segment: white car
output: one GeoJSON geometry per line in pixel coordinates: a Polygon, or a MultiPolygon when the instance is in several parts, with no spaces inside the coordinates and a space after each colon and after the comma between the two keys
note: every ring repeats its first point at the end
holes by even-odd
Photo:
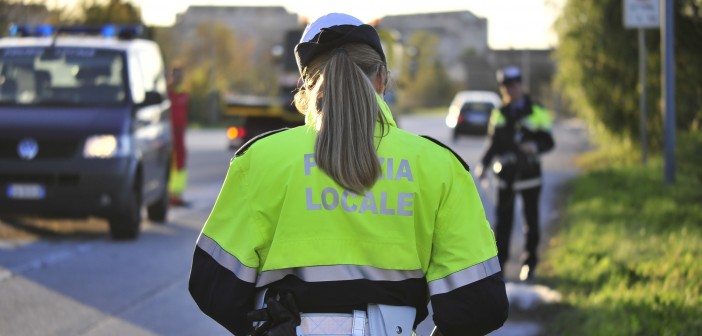
{"type": "Polygon", "coordinates": [[[502,104],[502,100],[497,93],[490,91],[461,91],[456,94],[449,107],[448,114],[446,118],[446,125],[453,130],[453,139],[455,140],[461,135],[483,135],[487,133],[488,129],[490,116],[493,109],[500,108],[502,104]]]}

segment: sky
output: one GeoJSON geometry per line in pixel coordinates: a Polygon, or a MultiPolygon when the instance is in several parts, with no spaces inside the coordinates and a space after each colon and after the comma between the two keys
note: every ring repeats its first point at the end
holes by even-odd
{"type": "MultiPolygon", "coordinates": [[[[488,19],[488,43],[492,49],[522,48],[546,48],[555,46],[557,40],[552,28],[553,23],[564,0],[423,0],[392,0],[388,1],[378,0],[257,0],[132,0],[132,2],[140,6],[145,24],[152,25],[169,26],[175,22],[176,14],[184,12],[190,5],[249,6],[283,6],[290,12],[309,18],[315,18],[329,12],[343,12],[357,17],[365,23],[388,15],[467,10],[480,17],[488,19]]],[[[55,4],[63,3],[69,5],[76,0],[54,0],[55,4]]]]}

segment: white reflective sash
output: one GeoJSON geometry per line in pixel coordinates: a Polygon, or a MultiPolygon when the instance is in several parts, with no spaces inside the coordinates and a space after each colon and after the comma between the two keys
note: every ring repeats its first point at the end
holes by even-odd
{"type": "Polygon", "coordinates": [[[414,335],[413,327],[416,311],[415,307],[382,305],[370,304],[367,311],[354,310],[352,314],[330,313],[301,313],[301,323],[297,330],[298,336],[332,335],[347,336],[409,336],[414,335]]]}
{"type": "Polygon", "coordinates": [[[369,336],[370,334],[368,323],[368,319],[365,311],[354,310],[354,314],[332,313],[301,313],[301,323],[297,330],[298,336],[332,335],[349,336],[369,336]]]}

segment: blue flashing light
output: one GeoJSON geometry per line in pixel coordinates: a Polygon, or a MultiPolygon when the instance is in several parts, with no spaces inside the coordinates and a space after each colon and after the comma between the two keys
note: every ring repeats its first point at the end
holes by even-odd
{"type": "Polygon", "coordinates": [[[44,37],[53,35],[54,31],[54,27],[50,25],[39,25],[35,27],[35,33],[37,36],[44,37]]]}
{"type": "Polygon", "coordinates": [[[17,36],[19,32],[19,28],[16,24],[12,24],[9,29],[9,36],[17,36]]]}
{"type": "Polygon", "coordinates": [[[105,37],[113,37],[117,36],[117,28],[113,25],[106,25],[102,27],[101,31],[101,35],[105,37]]]}

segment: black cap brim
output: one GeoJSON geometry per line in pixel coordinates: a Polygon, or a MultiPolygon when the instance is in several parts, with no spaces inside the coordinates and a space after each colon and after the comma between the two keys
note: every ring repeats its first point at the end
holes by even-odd
{"type": "Polygon", "coordinates": [[[301,74],[303,69],[308,66],[316,57],[348,43],[363,43],[368,45],[378,52],[383,62],[386,62],[385,56],[382,47],[378,33],[372,26],[365,24],[360,26],[350,25],[339,25],[321,29],[320,33],[316,35],[308,42],[302,42],[295,46],[295,54],[298,67],[301,74]]]}

